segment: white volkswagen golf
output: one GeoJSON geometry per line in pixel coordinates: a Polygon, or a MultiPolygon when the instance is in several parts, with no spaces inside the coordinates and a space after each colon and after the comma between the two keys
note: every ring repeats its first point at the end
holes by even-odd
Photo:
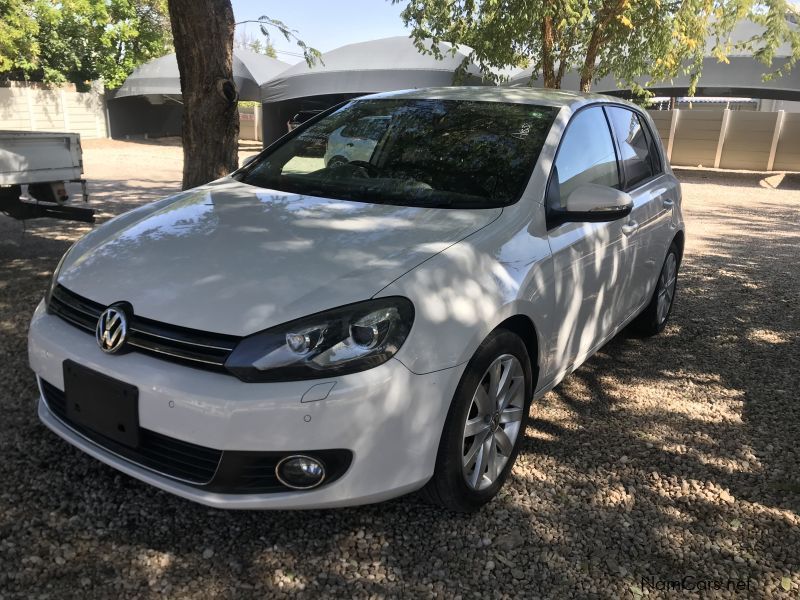
{"type": "Polygon", "coordinates": [[[180,496],[215,507],[269,509],[336,507],[383,500],[423,488],[430,498],[453,510],[472,511],[491,500],[508,476],[523,441],[530,405],[630,323],[645,335],[659,333],[670,315],[684,242],[680,189],[649,116],[634,105],[608,97],[551,91],[478,88],[445,88],[370,95],[328,111],[299,127],[230,176],[131,211],[90,232],[65,254],[29,327],[29,359],[40,386],[39,417],[50,429],[88,454],[132,476],[180,496]],[[330,134],[376,116],[387,123],[368,160],[324,161],[330,134]]]}

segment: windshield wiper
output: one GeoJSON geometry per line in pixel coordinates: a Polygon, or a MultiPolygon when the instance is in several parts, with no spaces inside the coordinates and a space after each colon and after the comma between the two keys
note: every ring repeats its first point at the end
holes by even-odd
{"type": "Polygon", "coordinates": [[[413,206],[432,207],[436,208],[439,207],[448,207],[453,204],[453,200],[450,198],[441,198],[419,199],[415,198],[410,200],[409,201],[409,205],[413,206]]]}

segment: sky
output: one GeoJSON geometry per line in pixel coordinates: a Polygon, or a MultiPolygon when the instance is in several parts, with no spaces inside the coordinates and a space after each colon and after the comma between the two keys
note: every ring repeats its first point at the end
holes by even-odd
{"type": "MultiPolygon", "coordinates": [[[[232,0],[234,15],[237,23],[245,20],[256,19],[263,15],[280,20],[298,31],[298,36],[309,45],[323,52],[328,51],[346,44],[397,35],[410,35],[399,16],[404,4],[393,5],[389,0],[294,0],[290,2],[270,0],[232,0]]],[[[275,31],[271,38],[279,59],[289,63],[299,62],[303,58],[281,52],[299,53],[297,46],[286,41],[280,33],[275,31]]],[[[261,36],[258,23],[237,25],[237,39],[243,29],[247,35],[261,36]]]]}

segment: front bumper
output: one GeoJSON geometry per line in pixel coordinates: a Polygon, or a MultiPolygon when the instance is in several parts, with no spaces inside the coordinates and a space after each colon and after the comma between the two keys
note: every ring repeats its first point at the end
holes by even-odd
{"type": "Polygon", "coordinates": [[[98,348],[92,336],[49,314],[40,305],[33,316],[29,334],[29,360],[38,377],[63,390],[63,360],[72,359],[103,374],[139,386],[139,426],[164,436],[218,450],[256,452],[344,449],[352,451],[352,462],[343,476],[314,490],[246,494],[204,490],[136,464],[87,439],[56,416],[40,398],[39,415],[43,423],[67,441],[112,467],[174,494],[214,507],[246,509],[286,509],[339,507],[380,501],[418,489],[432,476],[439,440],[449,406],[464,366],[416,376],[395,359],[366,372],[326,380],[257,384],[244,383],[233,377],[177,365],[141,354],[107,355],[98,348]],[[300,402],[309,389],[324,382],[335,383],[325,400],[300,402]]]}

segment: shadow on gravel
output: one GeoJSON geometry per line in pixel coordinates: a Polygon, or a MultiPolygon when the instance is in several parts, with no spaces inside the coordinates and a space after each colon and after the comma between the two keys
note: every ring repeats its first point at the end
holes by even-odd
{"type": "MultiPolygon", "coordinates": [[[[122,140],[114,140],[117,141],[123,141],[127,144],[133,144],[146,147],[147,146],[167,146],[182,147],[182,139],[178,136],[167,136],[165,137],[150,138],[138,137],[133,137],[122,140]]],[[[103,140],[98,143],[103,143],[107,140],[103,140]]],[[[98,142],[93,140],[93,144],[98,142]]]]}
{"type": "MultiPolygon", "coordinates": [[[[800,320],[796,266],[800,258],[800,235],[797,231],[798,207],[796,200],[789,205],[755,200],[743,206],[713,205],[704,216],[727,231],[726,235],[709,239],[706,252],[694,256],[689,248],[683,264],[673,319],[664,335],[646,341],[620,335],[546,397],[543,411],[561,417],[555,420],[540,416],[532,422],[525,450],[531,460],[553,462],[566,473],[567,494],[587,494],[589,519],[603,537],[593,539],[613,565],[633,565],[637,575],[750,576],[763,592],[773,592],[779,577],[765,575],[767,570],[791,572],[798,568],[794,554],[800,545],[797,514],[800,510],[800,449],[800,405],[794,400],[800,366],[800,320]]],[[[589,525],[580,515],[561,511],[560,525],[573,540],[589,525]]]]}
{"type": "Polygon", "coordinates": [[[699,184],[707,183],[713,185],[724,185],[728,186],[784,190],[800,190],[800,173],[765,173],[742,171],[716,171],[712,170],[675,167],[674,171],[683,184],[699,184]]]}
{"type": "MultiPolygon", "coordinates": [[[[38,423],[35,414],[35,384],[27,365],[25,341],[27,322],[61,253],[82,230],[76,225],[42,221],[14,240],[15,226],[0,216],[0,352],[4,365],[0,382],[0,478],[0,597],[186,597],[259,598],[285,595],[351,597],[458,596],[641,597],[643,577],[669,578],[752,579],[752,596],[780,593],[781,576],[796,576],[800,551],[798,457],[800,410],[794,397],[798,379],[798,264],[797,197],[790,206],[762,200],[768,190],[759,193],[747,206],[702,205],[693,199],[686,209],[696,218],[724,226],[729,233],[689,242],[672,323],[662,336],[645,340],[620,335],[534,407],[533,417],[517,467],[500,497],[476,516],[445,514],[412,496],[379,505],[333,511],[237,513],[208,509],[171,496],[115,472],[58,440],[38,423]]],[[[163,182],[145,181],[124,185],[111,180],[93,182],[93,193],[108,200],[110,214],[164,194],[163,182]]]]}

